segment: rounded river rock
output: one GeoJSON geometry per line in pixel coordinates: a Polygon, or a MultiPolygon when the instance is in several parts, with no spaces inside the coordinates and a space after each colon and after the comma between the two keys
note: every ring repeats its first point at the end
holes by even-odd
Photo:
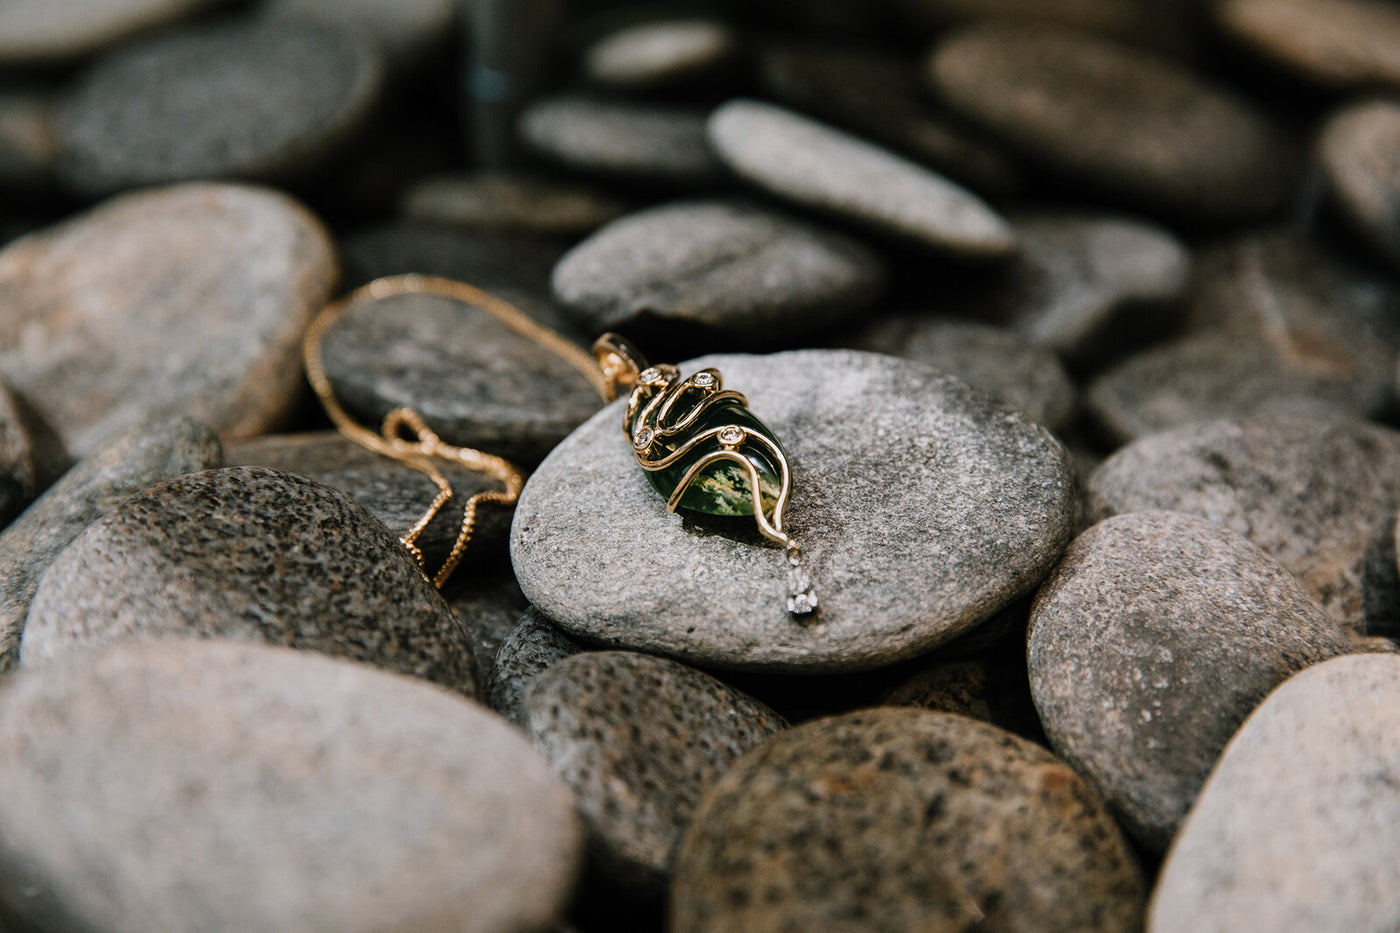
{"type": "Polygon", "coordinates": [[[1146,890],[1133,854],[1098,796],[1080,777],[1042,748],[989,725],[960,716],[885,707],[818,721],[783,732],[735,763],[703,799],[678,858],[670,905],[674,933],[779,933],[798,929],[850,933],[878,930],[1034,930],[1040,933],[1139,930],[1146,890]]]}
{"type": "Polygon", "coordinates": [[[82,645],[155,638],[214,638],[292,646],[357,660],[431,680],[473,696],[476,691],[472,650],[452,613],[398,541],[378,520],[343,494],[302,477],[259,468],[235,467],[187,475],[161,484],[127,500],[92,525],[57,558],[39,583],[20,648],[24,664],[61,656],[82,645]]]}
{"type": "Polygon", "coordinates": [[[43,670],[16,673],[0,693],[0,773],[7,791],[0,803],[0,895],[7,916],[29,929],[130,931],[181,930],[239,933],[252,930],[367,931],[448,929],[476,933],[545,929],[562,911],[577,868],[581,836],[568,791],[515,730],[476,704],[422,682],[301,652],[244,644],[159,641],[79,654],[43,670]]]}
{"type": "Polygon", "coordinates": [[[232,185],[189,184],[116,198],[61,224],[19,239],[0,252],[0,376],[55,430],[73,455],[82,456],[113,435],[174,415],[191,415],[227,437],[264,433],[288,411],[301,388],[300,337],[308,321],[329,297],[338,276],[334,249],[322,224],[291,198],[266,190],[232,185]]]}
{"type": "Polygon", "coordinates": [[[1042,428],[947,375],[899,358],[853,351],[806,350],[759,356],[713,356],[683,364],[684,373],[713,365],[780,439],[792,465],[793,487],[784,525],[801,543],[821,604],[814,619],[796,622],[784,605],[788,570],[782,551],[759,538],[752,520],[666,513],[666,501],[653,490],[619,429],[623,401],[606,408],[558,446],[527,483],[512,526],[512,558],[522,588],[530,601],[567,630],[588,639],[720,666],[802,671],[841,671],[876,667],[924,652],[969,630],[1039,582],[1068,541],[1074,509],[1074,481],[1067,452],[1042,428]]]}
{"type": "Polygon", "coordinates": [[[708,675],[673,661],[633,652],[597,651],[566,657],[537,676],[525,696],[521,724],[575,794],[590,832],[597,868],[626,887],[660,892],[669,876],[677,847],[704,789],[714,782],[735,759],[787,725],[769,708],[708,675]]]}
{"type": "Polygon", "coordinates": [[[1317,143],[1318,155],[1334,195],[1354,227],[1379,251],[1400,263],[1400,103],[1386,100],[1371,100],[1345,107],[1331,117],[1322,130],[1317,143]]]}
{"type": "Polygon", "coordinates": [[[66,62],[90,53],[141,31],[166,25],[220,4],[222,0],[41,0],[6,0],[0,7],[0,66],[24,66],[66,62]]]}
{"type": "Polygon", "coordinates": [[[1225,0],[1214,9],[1216,17],[1225,30],[1263,54],[1324,85],[1340,89],[1376,84],[1400,85],[1400,9],[1385,0],[1225,0]]]}
{"type": "Polygon", "coordinates": [[[534,607],[529,607],[521,615],[517,623],[502,640],[493,659],[491,673],[485,678],[484,693],[489,706],[513,722],[522,723],[524,697],[530,685],[538,675],[563,659],[586,650],[584,646],[567,635],[534,607]]]}
{"type": "Polygon", "coordinates": [[[1298,674],[1273,693],[1242,726],[1209,779],[1164,864],[1150,910],[1153,933],[1224,933],[1247,930],[1305,933],[1322,930],[1381,931],[1395,927],[1393,880],[1400,869],[1400,848],[1386,828],[1400,822],[1400,794],[1394,778],[1400,771],[1400,656],[1358,655],[1327,661],[1298,674]]]}
{"type": "Polygon", "coordinates": [[[1203,518],[1168,511],[1143,511],[1112,517],[1079,535],[1035,598],[1028,641],[1030,687],[1045,730],[1057,754],[1098,787],[1131,831],[1152,850],[1165,849],[1230,736],[1268,692],[1300,668],[1352,650],[1346,636],[1281,565],[1244,538],[1203,518]]]}

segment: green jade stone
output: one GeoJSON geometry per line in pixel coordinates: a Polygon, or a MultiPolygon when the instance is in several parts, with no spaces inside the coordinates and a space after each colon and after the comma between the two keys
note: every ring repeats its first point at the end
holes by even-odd
{"type": "MultiPolygon", "coordinates": [[[[731,460],[713,464],[693,479],[679,503],[679,508],[721,516],[752,516],[754,510],[747,471],[731,460]]],[[[716,405],[705,413],[687,434],[654,443],[654,448],[670,452],[683,445],[689,436],[723,425],[739,425],[778,443],[772,431],[745,408],[732,401],[716,405]]],[[[748,440],[736,450],[757,468],[760,479],[760,492],[765,513],[770,514],[782,489],[780,465],[770,460],[768,451],[753,440],[748,440]]],[[[664,470],[646,472],[651,484],[667,501],[689,468],[708,453],[721,449],[721,444],[714,439],[698,446],[688,455],[664,470]]]]}

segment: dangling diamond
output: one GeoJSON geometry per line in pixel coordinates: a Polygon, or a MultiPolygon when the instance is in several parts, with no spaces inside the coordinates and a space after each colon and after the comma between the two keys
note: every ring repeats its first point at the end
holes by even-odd
{"type": "Polygon", "coordinates": [[[812,579],[805,571],[798,567],[794,567],[790,571],[788,577],[788,592],[786,604],[789,612],[794,615],[806,615],[815,611],[818,606],[818,599],[812,579]]]}

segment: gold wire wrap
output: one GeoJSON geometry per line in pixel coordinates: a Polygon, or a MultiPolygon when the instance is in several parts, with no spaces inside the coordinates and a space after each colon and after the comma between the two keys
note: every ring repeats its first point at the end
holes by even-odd
{"type": "Polygon", "coordinates": [[[422,517],[400,539],[426,577],[440,590],[463,558],[475,530],[477,507],[484,502],[513,507],[524,485],[525,473],[505,459],[476,449],[451,445],[443,441],[416,411],[405,407],[389,412],[377,433],[358,423],[341,407],[325,369],[320,349],[325,335],[348,309],[360,303],[406,294],[427,294],[451,299],[484,311],[524,337],[554,353],[581,373],[606,401],[612,399],[613,385],[590,353],[549,328],[540,325],[514,305],[470,285],[442,277],[413,274],[378,278],[323,308],[310,323],[303,340],[303,357],[309,384],[341,436],[424,474],[437,486],[438,493],[422,517]],[[434,463],[440,461],[490,476],[504,488],[476,493],[466,500],[458,534],[450,553],[436,572],[430,575],[417,539],[455,494],[450,483],[434,463]]]}

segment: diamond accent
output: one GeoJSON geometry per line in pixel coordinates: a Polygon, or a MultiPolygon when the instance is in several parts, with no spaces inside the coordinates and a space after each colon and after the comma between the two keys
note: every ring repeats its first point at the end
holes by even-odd
{"type": "Polygon", "coordinates": [[[737,445],[743,442],[745,434],[742,428],[734,425],[727,425],[720,429],[716,437],[722,445],[731,446],[737,445]]]}
{"type": "Polygon", "coordinates": [[[655,367],[649,367],[641,372],[638,376],[638,382],[644,385],[653,386],[661,384],[666,380],[661,370],[655,367]]]}
{"type": "Polygon", "coordinates": [[[653,429],[649,427],[642,427],[633,437],[633,447],[639,449],[644,449],[650,446],[655,437],[655,433],[653,429]]]}
{"type": "Polygon", "coordinates": [[[694,375],[691,380],[692,384],[698,387],[707,388],[716,384],[716,378],[712,373],[706,372],[699,372],[694,375]]]}

